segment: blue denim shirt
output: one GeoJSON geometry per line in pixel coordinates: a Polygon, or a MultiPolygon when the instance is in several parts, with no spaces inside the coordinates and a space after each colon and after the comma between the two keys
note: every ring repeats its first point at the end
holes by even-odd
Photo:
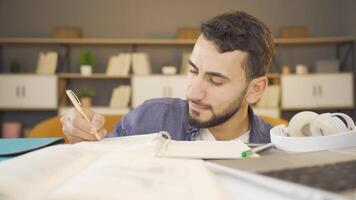
{"type": "MultiPolygon", "coordinates": [[[[199,128],[191,126],[188,122],[187,111],[187,101],[181,99],[171,98],[162,98],[160,99],[152,99],[146,101],[135,109],[124,116],[122,120],[117,123],[113,133],[108,137],[135,135],[151,133],[155,133],[161,131],[166,131],[170,133],[172,139],[177,140],[194,141],[199,132],[199,128]]],[[[248,107],[248,114],[251,126],[250,135],[250,143],[266,143],[270,142],[270,136],[269,132],[272,127],[271,125],[265,122],[260,118],[254,115],[252,108],[248,107]]]]}

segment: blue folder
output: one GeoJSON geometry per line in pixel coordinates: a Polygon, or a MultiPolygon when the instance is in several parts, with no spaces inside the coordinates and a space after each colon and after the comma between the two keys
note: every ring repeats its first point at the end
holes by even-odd
{"type": "Polygon", "coordinates": [[[32,151],[52,145],[64,143],[64,138],[12,138],[10,139],[0,139],[0,161],[3,160],[7,159],[32,151]]]}

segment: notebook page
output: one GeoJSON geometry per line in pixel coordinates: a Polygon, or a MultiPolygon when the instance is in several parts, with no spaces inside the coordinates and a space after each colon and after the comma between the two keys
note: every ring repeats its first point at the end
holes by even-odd
{"type": "Polygon", "coordinates": [[[0,163],[0,199],[23,200],[41,199],[42,196],[45,195],[61,185],[62,182],[76,174],[92,162],[97,158],[97,154],[93,153],[89,154],[82,151],[69,145],[58,145],[56,146],[50,147],[38,150],[0,163]]]}
{"type": "MultiPolygon", "coordinates": [[[[193,158],[206,159],[230,159],[241,158],[241,152],[252,149],[240,141],[180,141],[170,140],[168,144],[162,147],[161,151],[159,151],[158,156],[167,157],[193,158]]],[[[257,154],[252,155],[257,157],[257,154]]]]}
{"type": "Polygon", "coordinates": [[[121,155],[108,154],[100,159],[77,176],[65,183],[47,198],[57,200],[71,199],[84,200],[96,200],[94,199],[109,200],[123,199],[132,200],[144,200],[169,199],[173,200],[206,199],[206,200],[225,199],[224,195],[216,183],[214,178],[204,165],[201,160],[191,160],[164,158],[146,157],[143,156],[121,155]]]}
{"type": "Polygon", "coordinates": [[[114,153],[114,152],[118,153],[123,152],[129,152],[131,153],[135,151],[143,153],[149,155],[147,154],[153,155],[157,152],[158,144],[162,138],[161,133],[152,133],[150,134],[136,135],[121,137],[105,138],[99,141],[89,141],[81,142],[74,145],[88,151],[92,151],[97,152],[101,151],[114,153]]]}

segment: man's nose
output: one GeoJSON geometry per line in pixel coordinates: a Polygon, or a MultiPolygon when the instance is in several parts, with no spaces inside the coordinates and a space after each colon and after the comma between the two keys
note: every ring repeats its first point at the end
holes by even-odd
{"type": "Polygon", "coordinates": [[[194,80],[193,80],[189,83],[188,84],[186,94],[186,98],[189,99],[197,101],[204,99],[206,94],[202,81],[198,79],[194,80]]]}

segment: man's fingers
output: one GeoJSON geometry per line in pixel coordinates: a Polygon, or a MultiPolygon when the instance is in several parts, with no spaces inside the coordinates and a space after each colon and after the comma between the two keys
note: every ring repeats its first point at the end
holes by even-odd
{"type": "Polygon", "coordinates": [[[79,138],[82,138],[82,140],[97,140],[97,139],[94,134],[92,134],[88,132],[84,131],[77,127],[72,123],[68,120],[63,120],[63,131],[66,135],[68,138],[72,136],[75,136],[79,138]]]}
{"type": "Polygon", "coordinates": [[[94,125],[93,125],[89,122],[84,119],[79,112],[75,110],[73,115],[70,115],[69,119],[72,125],[73,123],[74,125],[74,126],[86,132],[94,134],[97,130],[94,125]]]}
{"type": "Polygon", "coordinates": [[[108,133],[106,129],[102,128],[104,129],[100,129],[102,130],[98,131],[98,134],[100,138],[101,139],[105,138],[108,133]]]}
{"type": "Polygon", "coordinates": [[[89,108],[83,108],[83,111],[86,116],[90,119],[94,118],[93,117],[96,113],[92,110],[89,108]]]}
{"type": "Polygon", "coordinates": [[[67,135],[67,140],[68,138],[69,143],[73,144],[76,143],[83,141],[83,139],[75,136],[73,135],[67,135]]]}
{"type": "Polygon", "coordinates": [[[91,122],[97,130],[103,129],[101,128],[104,126],[105,122],[105,117],[99,114],[97,114],[95,113],[92,118],[91,122]]]}

